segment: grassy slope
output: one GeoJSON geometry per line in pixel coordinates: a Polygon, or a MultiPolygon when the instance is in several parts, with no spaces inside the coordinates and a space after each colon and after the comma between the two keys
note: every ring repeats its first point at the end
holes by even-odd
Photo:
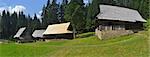
{"type": "Polygon", "coordinates": [[[3,57],[148,57],[148,38],[148,32],[141,32],[139,33],[127,36],[117,37],[116,39],[104,40],[100,40],[94,36],[90,35],[95,33],[91,33],[81,34],[78,36],[81,37],[85,36],[87,37],[81,38],[80,38],[72,40],[63,40],[59,41],[41,42],[34,43],[18,44],[13,44],[15,43],[7,44],[0,44],[0,56],[3,57]],[[87,36],[88,35],[89,35],[91,36],[87,36]]]}

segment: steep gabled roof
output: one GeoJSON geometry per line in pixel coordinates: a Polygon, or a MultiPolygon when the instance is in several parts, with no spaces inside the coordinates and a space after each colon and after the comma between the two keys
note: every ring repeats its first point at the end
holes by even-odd
{"type": "Polygon", "coordinates": [[[35,30],[32,35],[34,37],[36,37],[34,38],[41,37],[39,38],[43,37],[43,32],[44,34],[45,30],[35,30]]]}
{"type": "Polygon", "coordinates": [[[141,22],[145,22],[147,21],[143,19],[141,15],[140,15],[138,11],[126,8],[116,6],[104,5],[100,5],[100,10],[102,12],[97,15],[98,20],[99,19],[112,20],[126,21],[131,22],[135,22],[140,21],[141,22]]]}
{"type": "Polygon", "coordinates": [[[66,23],[63,23],[59,24],[49,25],[46,30],[43,34],[45,35],[54,34],[59,34],[72,33],[72,31],[67,30],[70,24],[70,22],[66,23]]]}
{"type": "Polygon", "coordinates": [[[20,28],[14,37],[14,38],[19,37],[22,35],[26,28],[25,26],[24,28],[20,28]]]}

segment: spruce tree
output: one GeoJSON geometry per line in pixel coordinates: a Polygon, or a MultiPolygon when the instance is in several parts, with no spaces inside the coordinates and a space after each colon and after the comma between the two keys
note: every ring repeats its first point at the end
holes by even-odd
{"type": "Polygon", "coordinates": [[[43,7],[41,17],[42,15],[42,27],[44,28],[45,26],[45,29],[48,24],[48,22],[47,15],[48,17],[47,12],[45,4],[43,7]]]}
{"type": "Polygon", "coordinates": [[[12,15],[11,13],[10,23],[10,27],[11,27],[10,31],[12,31],[10,33],[12,36],[16,34],[14,33],[16,33],[18,28],[17,27],[17,23],[18,17],[16,12],[15,11],[12,15]]]}
{"type": "Polygon", "coordinates": [[[2,13],[1,24],[2,36],[3,39],[5,39],[6,33],[5,35],[6,31],[5,33],[6,29],[6,23],[5,25],[6,21],[6,12],[5,9],[2,13]]]}
{"type": "Polygon", "coordinates": [[[51,0],[48,0],[47,5],[43,7],[42,20],[43,21],[42,24],[45,28],[49,25],[51,24],[58,23],[59,22],[57,16],[58,18],[58,3],[57,5],[56,0],[53,0],[51,4],[50,1],[51,0]]]}
{"type": "Polygon", "coordinates": [[[1,28],[2,26],[2,37],[5,39],[9,39],[10,35],[8,32],[10,32],[10,26],[9,28],[10,24],[10,13],[9,12],[4,10],[2,13],[2,19],[1,20],[2,24],[1,28]]]}
{"type": "Polygon", "coordinates": [[[51,13],[50,11],[51,19],[51,23],[53,24],[54,23],[58,23],[59,22],[57,17],[58,13],[58,7],[59,7],[57,3],[56,4],[56,0],[53,0],[50,8],[51,13]]]}
{"type": "Polygon", "coordinates": [[[34,18],[32,22],[32,30],[34,30],[40,28],[40,24],[41,25],[39,18],[38,20],[36,13],[34,16],[34,18]]]}
{"type": "Polygon", "coordinates": [[[30,15],[28,15],[27,20],[27,26],[28,28],[32,28],[32,17],[31,19],[30,15]]]}
{"type": "Polygon", "coordinates": [[[68,0],[63,0],[62,4],[60,6],[59,11],[60,9],[59,16],[61,22],[65,22],[64,18],[64,14],[67,3],[68,5],[68,0]]]}
{"type": "Polygon", "coordinates": [[[18,23],[19,24],[17,24],[19,28],[23,27],[27,27],[27,20],[25,14],[23,12],[19,12],[18,23]]]}
{"type": "Polygon", "coordinates": [[[99,0],[93,0],[92,3],[89,4],[89,6],[87,6],[87,10],[86,21],[86,30],[89,31],[94,31],[95,23],[96,16],[100,13],[100,9],[99,4],[100,6],[99,0]]]}

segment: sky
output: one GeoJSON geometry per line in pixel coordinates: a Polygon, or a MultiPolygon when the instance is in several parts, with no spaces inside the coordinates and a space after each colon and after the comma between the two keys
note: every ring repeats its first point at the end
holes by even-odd
{"type": "MultiPolygon", "coordinates": [[[[19,13],[17,12],[22,11],[27,15],[29,14],[30,16],[34,16],[34,14],[37,14],[37,17],[40,18],[42,17],[40,16],[42,12],[41,9],[42,11],[43,4],[44,6],[47,2],[47,0],[0,0],[0,13],[4,10],[6,10],[12,13],[15,12],[19,13]]],[[[57,0],[57,4],[58,3],[60,2],[61,4],[62,0],[57,0]]],[[[89,0],[84,0],[85,3],[89,2],[87,1],[89,0]]]]}

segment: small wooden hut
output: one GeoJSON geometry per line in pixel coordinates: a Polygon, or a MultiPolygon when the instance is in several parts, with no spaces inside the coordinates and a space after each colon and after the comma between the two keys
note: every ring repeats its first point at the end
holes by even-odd
{"type": "Polygon", "coordinates": [[[38,40],[43,38],[43,33],[46,31],[44,30],[35,30],[32,35],[34,38],[34,39],[38,40]]]}
{"type": "Polygon", "coordinates": [[[33,42],[34,40],[31,35],[29,31],[26,27],[22,27],[24,28],[20,28],[16,34],[15,36],[14,34],[14,39],[16,39],[16,41],[20,43],[27,42],[33,42]]]}
{"type": "Polygon", "coordinates": [[[103,39],[112,38],[116,36],[127,35],[132,33],[137,32],[141,30],[143,30],[143,23],[147,22],[145,21],[139,13],[139,12],[135,10],[122,7],[115,6],[105,5],[100,5],[100,12],[97,16],[97,20],[96,21],[97,25],[95,26],[97,26],[96,31],[96,35],[101,39],[103,39]]]}
{"type": "Polygon", "coordinates": [[[44,39],[73,39],[73,32],[68,30],[69,26],[70,26],[70,22],[66,23],[57,24],[49,25],[44,33],[43,32],[44,39]]]}

